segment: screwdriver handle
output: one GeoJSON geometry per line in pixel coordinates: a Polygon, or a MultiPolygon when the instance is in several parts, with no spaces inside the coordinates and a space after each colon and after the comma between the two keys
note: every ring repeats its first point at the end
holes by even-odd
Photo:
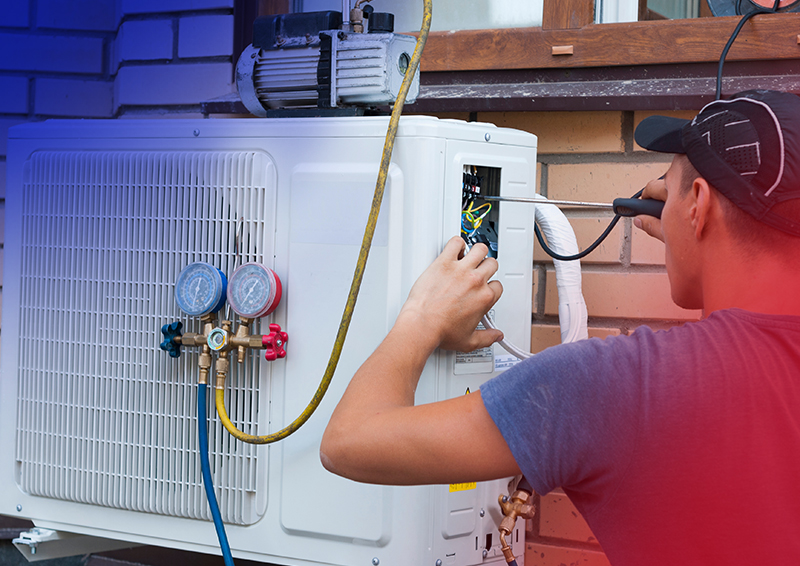
{"type": "Polygon", "coordinates": [[[660,219],[665,202],[659,200],[653,199],[625,198],[618,198],[613,200],[613,210],[616,215],[627,217],[631,217],[639,215],[648,215],[660,219]]]}

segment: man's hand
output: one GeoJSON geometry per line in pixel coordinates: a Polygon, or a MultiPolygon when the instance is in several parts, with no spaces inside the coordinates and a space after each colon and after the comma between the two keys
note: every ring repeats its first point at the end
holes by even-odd
{"type": "Polygon", "coordinates": [[[457,237],[450,240],[442,253],[417,281],[389,334],[353,377],[330,420],[321,442],[320,455],[323,465],[332,472],[358,481],[394,484],[456,483],[497,478],[519,474],[519,468],[502,436],[485,408],[479,391],[444,401],[414,406],[416,386],[428,358],[437,347],[467,351],[489,345],[503,337],[498,330],[475,330],[481,317],[495,304],[502,292],[501,283],[490,280],[498,268],[495,259],[484,259],[487,247],[478,243],[463,257],[464,242],[457,237]]]}
{"type": "MultiPolygon", "coordinates": [[[[651,236],[663,241],[664,240],[661,228],[661,220],[652,216],[646,215],[641,215],[634,218],[633,222],[636,227],[642,229],[651,236]]],[[[667,194],[665,179],[663,178],[652,180],[647,184],[641,197],[643,199],[648,198],[666,202],[667,194]]]]}
{"type": "Polygon", "coordinates": [[[495,330],[475,330],[481,317],[489,311],[502,294],[502,284],[498,281],[488,281],[498,269],[497,261],[492,258],[484,259],[488,250],[484,244],[477,244],[462,258],[465,244],[460,237],[454,237],[447,244],[442,253],[420,277],[411,289],[409,296],[398,318],[397,325],[412,324],[426,330],[435,341],[434,345],[445,349],[469,352],[489,345],[502,339],[502,332],[495,330]]]}

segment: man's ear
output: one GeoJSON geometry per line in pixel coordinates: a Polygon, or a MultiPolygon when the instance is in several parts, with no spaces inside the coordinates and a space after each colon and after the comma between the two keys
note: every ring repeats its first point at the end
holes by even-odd
{"type": "Polygon", "coordinates": [[[713,197],[712,190],[708,182],[703,177],[697,177],[693,182],[690,194],[692,197],[692,201],[690,205],[690,213],[692,225],[694,229],[696,239],[699,241],[703,238],[704,232],[708,229],[708,225],[711,217],[711,209],[713,205],[713,197]]]}

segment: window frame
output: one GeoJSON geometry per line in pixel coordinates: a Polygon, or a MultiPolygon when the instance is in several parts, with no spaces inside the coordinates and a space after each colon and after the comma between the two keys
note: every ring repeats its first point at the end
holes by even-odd
{"type": "MultiPolygon", "coordinates": [[[[416,103],[408,105],[408,112],[550,111],[645,110],[695,110],[713,99],[718,59],[727,40],[738,23],[739,17],[711,17],[705,0],[701,5],[701,17],[682,20],[648,20],[647,0],[639,0],[639,22],[594,24],[594,0],[544,0],[543,27],[431,32],[421,62],[421,91],[416,103]]],[[[752,88],[773,88],[800,94],[800,13],[760,14],[746,23],[726,58],[722,95],[752,88]]],[[[255,17],[250,0],[234,0],[234,14],[246,15],[237,26],[238,45],[245,39],[255,17]]],[[[288,12],[289,0],[260,0],[261,13],[288,12]]],[[[231,103],[217,110],[231,112],[231,103]]],[[[214,113],[215,105],[203,111],[214,113]]],[[[244,112],[241,103],[232,105],[244,112]]]]}

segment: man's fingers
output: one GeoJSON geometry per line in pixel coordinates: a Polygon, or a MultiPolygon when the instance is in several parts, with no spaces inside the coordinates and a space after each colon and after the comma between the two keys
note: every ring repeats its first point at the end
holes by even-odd
{"type": "Polygon", "coordinates": [[[469,251],[464,257],[462,261],[466,262],[465,265],[474,268],[479,266],[488,253],[488,247],[480,242],[472,246],[469,251]]]}
{"type": "Polygon", "coordinates": [[[664,201],[667,199],[667,192],[665,179],[663,177],[658,179],[654,179],[647,183],[641,196],[642,199],[654,199],[664,201]]]}
{"type": "Polygon", "coordinates": [[[649,235],[663,242],[663,236],[661,228],[661,223],[660,219],[645,215],[634,217],[634,226],[643,230],[649,235]]]}
{"type": "Polygon", "coordinates": [[[468,351],[473,351],[482,348],[487,347],[503,339],[504,335],[499,329],[486,329],[484,330],[475,330],[469,342],[472,349],[468,351]]]}
{"type": "Polygon", "coordinates": [[[497,302],[502,295],[503,291],[503,287],[501,282],[495,280],[488,283],[489,288],[493,291],[494,295],[494,299],[492,302],[492,307],[497,302]]]}
{"type": "Polygon", "coordinates": [[[463,239],[459,236],[454,236],[446,244],[441,255],[447,257],[458,260],[464,255],[466,245],[463,239]]]}

